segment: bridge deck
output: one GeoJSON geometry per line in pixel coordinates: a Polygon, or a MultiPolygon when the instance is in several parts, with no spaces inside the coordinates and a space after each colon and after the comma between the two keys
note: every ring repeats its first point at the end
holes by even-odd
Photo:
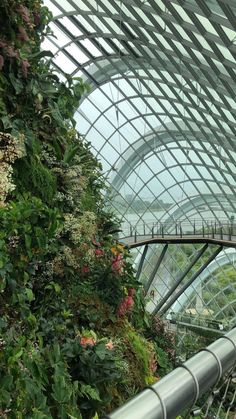
{"type": "Polygon", "coordinates": [[[161,244],[178,244],[201,243],[205,243],[219,245],[226,247],[231,247],[236,248],[236,236],[222,235],[215,234],[214,237],[210,236],[194,235],[181,235],[183,236],[167,235],[162,236],[156,235],[154,236],[150,234],[148,235],[144,235],[126,236],[119,239],[131,248],[134,248],[140,246],[148,244],[156,243],[161,244]]]}

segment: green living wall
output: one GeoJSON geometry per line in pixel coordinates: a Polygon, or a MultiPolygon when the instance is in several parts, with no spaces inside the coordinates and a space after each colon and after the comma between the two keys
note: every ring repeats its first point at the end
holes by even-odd
{"type": "Polygon", "coordinates": [[[172,367],[174,338],[166,333],[161,320],[150,318],[145,314],[142,287],[136,282],[129,253],[116,239],[114,233],[117,228],[117,220],[104,209],[102,190],[105,186],[100,165],[76,132],[73,116],[81,97],[88,88],[80,79],[73,80],[68,74],[65,82],[61,82],[48,63],[52,53],[41,51],[40,44],[49,32],[48,25],[51,15],[47,8],[42,5],[40,0],[2,0],[0,4],[0,418],[96,418],[118,406],[146,385],[154,382],[172,367]]]}

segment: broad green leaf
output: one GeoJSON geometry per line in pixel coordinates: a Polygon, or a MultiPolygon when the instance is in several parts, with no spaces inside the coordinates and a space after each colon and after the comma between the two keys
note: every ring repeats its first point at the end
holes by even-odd
{"type": "Polygon", "coordinates": [[[40,59],[44,57],[49,57],[53,58],[54,56],[54,54],[50,51],[41,51],[39,52],[38,52],[34,54],[31,55],[32,58],[36,58],[40,59]]]}
{"type": "Polygon", "coordinates": [[[5,116],[1,118],[2,124],[3,122],[4,129],[8,129],[12,127],[12,123],[10,119],[6,114],[5,116]]]}
{"type": "Polygon", "coordinates": [[[17,353],[8,359],[8,364],[11,365],[15,363],[22,355],[23,353],[23,349],[20,349],[17,353]]]}
{"type": "Polygon", "coordinates": [[[11,399],[11,392],[9,392],[4,389],[0,389],[0,402],[7,405],[7,407],[10,403],[11,399]]]}
{"type": "Polygon", "coordinates": [[[11,375],[7,375],[5,376],[0,378],[0,388],[2,389],[9,390],[13,382],[13,377],[11,375]]]}
{"type": "Polygon", "coordinates": [[[33,326],[37,323],[37,321],[36,317],[32,314],[30,314],[27,318],[27,320],[29,323],[30,324],[33,326]]]}
{"type": "Polygon", "coordinates": [[[30,302],[34,300],[35,298],[33,293],[31,289],[30,288],[26,288],[25,290],[27,297],[28,301],[30,302]]]}
{"type": "Polygon", "coordinates": [[[97,389],[89,385],[83,384],[81,384],[81,386],[80,390],[83,395],[94,400],[101,401],[99,393],[97,389]]]}
{"type": "Polygon", "coordinates": [[[31,237],[29,235],[25,234],[25,245],[27,250],[30,250],[31,248],[31,237]]]}
{"type": "Polygon", "coordinates": [[[24,87],[22,82],[21,81],[18,77],[16,78],[13,73],[10,73],[9,76],[9,78],[15,90],[16,94],[17,95],[21,93],[24,87]]]}
{"type": "Polygon", "coordinates": [[[53,391],[53,395],[52,393],[54,400],[55,400],[60,403],[64,403],[69,401],[70,397],[71,397],[72,391],[68,384],[65,382],[65,378],[64,377],[60,375],[56,375],[54,378],[54,384],[52,385],[53,391]]]}

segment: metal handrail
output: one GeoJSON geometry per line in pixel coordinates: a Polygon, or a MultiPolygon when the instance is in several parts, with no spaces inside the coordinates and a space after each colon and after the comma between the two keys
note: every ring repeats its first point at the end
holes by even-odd
{"type": "Polygon", "coordinates": [[[191,358],[181,366],[177,368],[155,384],[147,388],[123,406],[105,417],[108,419],[173,419],[187,409],[191,409],[200,397],[215,386],[224,375],[234,369],[236,365],[236,327],[191,358]]]}
{"type": "Polygon", "coordinates": [[[142,222],[141,224],[137,224],[133,225],[130,222],[127,227],[128,229],[128,234],[125,233],[126,227],[123,232],[120,238],[134,237],[136,241],[138,236],[149,236],[153,238],[156,236],[159,236],[163,238],[166,236],[177,236],[181,237],[192,236],[198,237],[201,236],[205,237],[214,238],[218,236],[222,239],[227,236],[227,240],[231,241],[232,237],[236,237],[236,224],[227,220],[223,220],[219,222],[215,220],[195,220],[191,221],[178,221],[173,223],[167,222],[148,223],[142,222]]]}

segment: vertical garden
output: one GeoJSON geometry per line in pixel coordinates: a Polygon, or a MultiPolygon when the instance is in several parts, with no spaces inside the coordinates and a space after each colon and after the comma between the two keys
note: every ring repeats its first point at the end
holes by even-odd
{"type": "Polygon", "coordinates": [[[62,83],[49,64],[51,53],[42,51],[40,46],[44,38],[49,32],[48,25],[52,15],[40,0],[2,0],[0,6],[0,418],[98,418],[121,404],[145,386],[158,380],[160,376],[172,368],[173,354],[173,337],[166,333],[160,320],[152,319],[145,314],[142,288],[135,278],[129,253],[117,240],[113,234],[117,227],[117,220],[105,209],[103,194],[105,187],[101,166],[93,156],[87,144],[81,140],[76,131],[73,116],[81,97],[89,88],[80,80],[65,76],[66,81],[62,83]]]}

